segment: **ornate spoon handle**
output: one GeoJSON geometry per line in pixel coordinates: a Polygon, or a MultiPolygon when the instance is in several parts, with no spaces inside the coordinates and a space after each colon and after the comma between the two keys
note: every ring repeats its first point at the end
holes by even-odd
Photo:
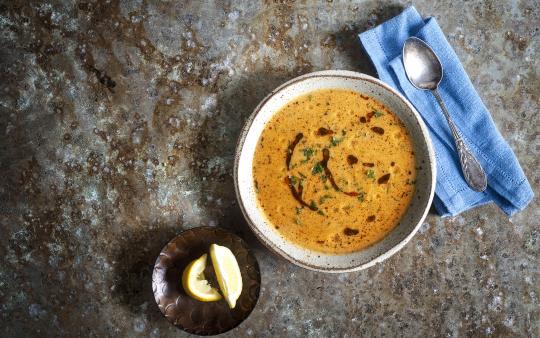
{"type": "Polygon", "coordinates": [[[485,190],[487,186],[487,180],[486,175],[481,165],[474,155],[470,151],[460,135],[437,89],[431,91],[441,107],[452,133],[458,153],[462,171],[465,179],[469,186],[474,190],[480,192],[485,190]]]}

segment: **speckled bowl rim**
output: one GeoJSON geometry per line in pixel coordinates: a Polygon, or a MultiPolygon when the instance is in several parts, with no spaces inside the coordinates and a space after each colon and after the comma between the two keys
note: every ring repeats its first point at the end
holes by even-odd
{"type": "Polygon", "coordinates": [[[235,158],[233,174],[236,196],[241,210],[248,224],[259,240],[271,251],[292,263],[299,266],[310,270],[328,273],[338,273],[358,271],[368,268],[387,259],[399,251],[411,240],[425,220],[433,200],[435,190],[436,178],[436,161],[432,143],[428,130],[422,118],[415,108],[405,97],[385,83],[369,75],[352,71],[344,70],[326,70],[309,73],[299,76],[288,81],[279,86],[271,92],[260,102],[246,121],[241,131],[239,136],[235,153],[235,158]],[[351,266],[344,268],[319,265],[310,265],[296,259],[280,248],[267,238],[258,228],[245,209],[243,198],[239,185],[239,164],[245,141],[248,134],[255,119],[260,112],[263,106],[273,97],[278,94],[284,89],[290,86],[309,79],[332,77],[367,81],[378,86],[397,97],[404,104],[408,107],[415,117],[418,123],[426,143],[429,160],[429,166],[431,173],[431,177],[429,191],[429,197],[425,200],[423,212],[417,223],[407,236],[383,253],[367,262],[358,264],[351,264],[351,266]]]}

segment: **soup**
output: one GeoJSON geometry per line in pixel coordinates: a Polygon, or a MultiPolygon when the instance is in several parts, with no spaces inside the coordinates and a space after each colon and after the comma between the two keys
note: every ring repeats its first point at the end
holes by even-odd
{"type": "Polygon", "coordinates": [[[253,175],[259,206],[268,220],[284,238],[303,247],[320,252],[337,254],[357,251],[380,241],[395,227],[411,202],[416,177],[414,151],[408,131],[395,114],[373,98],[349,90],[325,89],[312,92],[299,97],[282,107],[265,126],[255,150],[253,165],[253,175]]]}

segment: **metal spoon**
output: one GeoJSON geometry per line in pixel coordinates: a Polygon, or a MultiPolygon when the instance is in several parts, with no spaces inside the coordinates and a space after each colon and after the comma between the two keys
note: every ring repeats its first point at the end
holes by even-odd
{"type": "Polygon", "coordinates": [[[487,180],[486,175],[482,167],[478,161],[468,148],[459,133],[456,126],[452,120],[438,91],[438,86],[442,79],[443,75],[442,65],[433,50],[423,41],[414,37],[406,39],[403,49],[403,61],[406,74],[413,86],[422,90],[430,90],[435,97],[439,104],[451,130],[459,156],[462,171],[466,181],[473,190],[480,192],[485,190],[487,186],[487,180]]]}

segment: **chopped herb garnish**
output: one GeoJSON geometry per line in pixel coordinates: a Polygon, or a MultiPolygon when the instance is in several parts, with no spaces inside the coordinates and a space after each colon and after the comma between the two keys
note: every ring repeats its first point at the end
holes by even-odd
{"type": "Polygon", "coordinates": [[[332,136],[331,141],[331,146],[336,146],[340,143],[342,142],[343,138],[338,138],[334,136],[332,136]]]}
{"type": "Polygon", "coordinates": [[[358,197],[357,197],[360,202],[364,202],[365,198],[365,194],[364,192],[360,192],[358,195],[358,197]]]}
{"type": "Polygon", "coordinates": [[[296,185],[298,181],[298,179],[294,176],[290,176],[290,182],[294,185],[296,185]]]}
{"type": "Polygon", "coordinates": [[[377,119],[378,118],[383,115],[384,115],[381,111],[377,110],[374,111],[374,115],[377,119]]]}
{"type": "Polygon", "coordinates": [[[303,173],[299,172],[299,175],[300,177],[305,179],[306,178],[307,178],[303,173]]]}
{"type": "Polygon", "coordinates": [[[329,186],[325,184],[324,187],[325,190],[329,190],[329,186]]]}
{"type": "Polygon", "coordinates": [[[310,205],[309,205],[312,210],[317,210],[317,207],[315,201],[311,200],[310,205]]]}
{"type": "Polygon", "coordinates": [[[318,174],[323,172],[324,170],[324,169],[320,162],[316,162],[318,163],[312,168],[312,174],[318,174]]]}
{"type": "Polygon", "coordinates": [[[304,148],[302,151],[304,155],[308,160],[314,155],[315,151],[313,148],[304,148]]]}
{"type": "Polygon", "coordinates": [[[375,171],[371,169],[370,169],[366,171],[366,174],[368,178],[375,179],[375,171]]]}
{"type": "Polygon", "coordinates": [[[317,151],[312,148],[311,147],[309,148],[302,149],[303,154],[305,157],[305,159],[301,161],[301,163],[305,163],[309,161],[311,158],[316,152],[317,151]]]}
{"type": "Polygon", "coordinates": [[[301,212],[303,208],[301,207],[296,207],[295,209],[296,215],[299,215],[301,212]]]}
{"type": "Polygon", "coordinates": [[[321,196],[319,200],[319,204],[323,204],[326,200],[333,198],[331,195],[326,194],[322,196],[321,196]]]}
{"type": "Polygon", "coordinates": [[[308,100],[310,100],[311,101],[313,97],[311,94],[307,96],[308,100]]]}
{"type": "Polygon", "coordinates": [[[322,210],[318,210],[317,213],[323,216],[325,216],[325,214],[322,210]]]}
{"type": "Polygon", "coordinates": [[[327,176],[323,174],[322,176],[321,174],[321,178],[322,182],[326,182],[327,180],[327,176]]]}
{"type": "Polygon", "coordinates": [[[298,216],[294,218],[295,222],[297,225],[301,225],[301,221],[299,217],[298,216]]]}

